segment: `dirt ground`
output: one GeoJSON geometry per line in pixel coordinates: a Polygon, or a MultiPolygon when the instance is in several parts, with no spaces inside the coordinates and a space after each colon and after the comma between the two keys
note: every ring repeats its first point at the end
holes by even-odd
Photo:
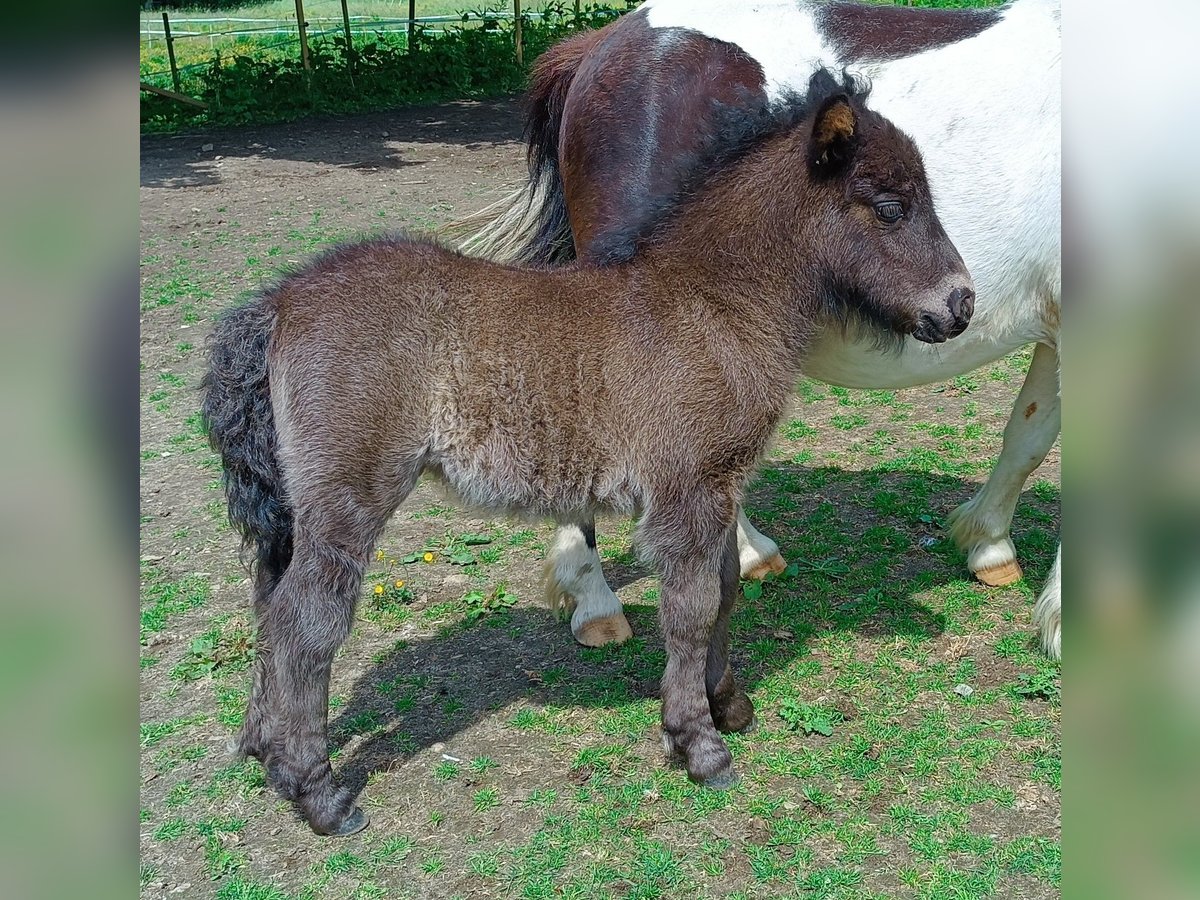
{"type": "Polygon", "coordinates": [[[430,229],[480,208],[519,184],[523,171],[519,105],[505,101],[457,104],[271,127],[143,139],[141,171],[142,897],[563,897],[1053,897],[1058,896],[1060,744],[1058,669],[1041,658],[1029,637],[1029,609],[1053,558],[1059,510],[1058,448],[1028,483],[1013,529],[1027,580],[992,590],[972,582],[942,528],[946,515],[985,479],[1029,356],[1022,353],[948,384],[899,392],[841,391],[805,381],[747,507],[798,568],[742,604],[734,622],[735,662],[758,708],[760,729],[729,740],[744,781],[726,795],[699,790],[660,758],[656,692],[664,654],[653,622],[657,583],[630,551],[628,523],[602,522],[605,571],[625,602],[637,637],[621,649],[583,650],[539,602],[548,527],[484,519],[450,508],[436,488],[423,484],[389,525],[364,591],[356,628],[337,659],[330,706],[335,769],[362,793],[373,824],[360,835],[339,841],[317,838],[263,784],[260,768],[225,755],[243,710],[253,649],[247,582],[223,508],[219,464],[207,446],[196,414],[205,340],[215,315],[328,243],[389,228],[430,229]],[[461,557],[464,534],[486,537],[461,557]]]}

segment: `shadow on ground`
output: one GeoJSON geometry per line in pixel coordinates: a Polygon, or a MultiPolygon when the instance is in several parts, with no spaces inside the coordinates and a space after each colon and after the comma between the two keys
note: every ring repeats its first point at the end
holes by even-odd
{"type": "MultiPolygon", "coordinates": [[[[762,680],[811,652],[809,641],[832,631],[851,631],[873,637],[901,636],[930,642],[946,630],[946,617],[916,597],[968,578],[960,555],[940,532],[937,520],[973,494],[978,485],[962,479],[911,471],[849,471],[782,464],[770,466],[748,496],[748,510],[801,568],[798,574],[768,585],[759,601],[741,599],[733,621],[731,646],[734,669],[752,693],[762,680]],[[912,508],[930,509],[934,515],[877,512],[874,508],[894,497],[911,499],[915,487],[928,498],[912,508]]],[[[371,773],[386,770],[516,702],[563,707],[618,709],[656,697],[665,657],[651,602],[624,606],[637,637],[620,647],[586,651],[573,643],[568,628],[542,609],[519,608],[444,630],[439,635],[402,643],[380,657],[358,681],[330,724],[331,740],[339,749],[364,730],[368,735],[335,764],[342,782],[361,791],[371,773]]],[[[1013,529],[1030,584],[1039,587],[1052,562],[1053,544],[1030,518],[1051,519],[1058,507],[1028,494],[1024,494],[1013,529]],[[1026,531],[1038,533],[1030,546],[1021,537],[1026,531]]],[[[615,590],[647,576],[650,572],[629,560],[605,568],[615,590]]]]}
{"type": "MultiPolygon", "coordinates": [[[[460,146],[469,150],[519,143],[524,120],[518,99],[510,98],[490,101],[464,101],[347,116],[322,117],[275,125],[218,129],[175,135],[146,135],[141,138],[141,187],[190,188],[219,184],[221,161],[256,158],[359,170],[365,174],[420,165],[423,160],[403,144],[434,144],[460,146]]],[[[298,178],[319,176],[302,165],[294,174],[298,178]]]]}

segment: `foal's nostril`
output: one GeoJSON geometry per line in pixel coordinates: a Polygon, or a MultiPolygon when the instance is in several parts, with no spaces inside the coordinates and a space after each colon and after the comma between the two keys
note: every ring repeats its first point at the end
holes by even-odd
{"type": "Polygon", "coordinates": [[[975,294],[970,288],[961,288],[955,290],[948,299],[948,307],[957,327],[957,333],[961,333],[969,322],[973,314],[975,294]]]}

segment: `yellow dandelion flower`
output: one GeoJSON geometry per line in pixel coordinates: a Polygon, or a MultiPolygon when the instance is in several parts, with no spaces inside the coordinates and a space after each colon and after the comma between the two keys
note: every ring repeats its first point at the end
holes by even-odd
{"type": "Polygon", "coordinates": [[[383,549],[378,549],[376,555],[376,559],[380,561],[384,559],[385,553],[383,549]]]}
{"type": "Polygon", "coordinates": [[[373,592],[377,595],[383,595],[385,588],[381,585],[376,585],[373,592]]]}
{"type": "Polygon", "coordinates": [[[405,582],[402,580],[397,580],[394,585],[396,589],[400,589],[404,587],[405,582]]]}
{"type": "Polygon", "coordinates": [[[435,557],[432,552],[424,552],[423,558],[426,563],[430,563],[434,561],[435,557]]]}

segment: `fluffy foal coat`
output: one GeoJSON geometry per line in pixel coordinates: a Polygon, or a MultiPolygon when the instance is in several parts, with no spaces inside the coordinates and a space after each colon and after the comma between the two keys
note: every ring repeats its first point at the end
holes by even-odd
{"type": "Polygon", "coordinates": [[[810,338],[829,316],[865,318],[885,333],[911,334],[935,320],[953,333],[963,330],[970,312],[971,280],[934,213],[920,158],[908,137],[865,107],[863,93],[823,72],[814,77],[807,98],[725,122],[713,138],[711,176],[676,200],[628,263],[607,268],[519,269],[465,257],[428,242],[401,238],[371,240],[334,250],[222,319],[214,336],[203,408],[214,446],[223,457],[230,516],[257,551],[254,596],[258,635],[255,681],[238,747],[264,762],[270,780],[319,833],[348,834],[366,825],[366,817],[332,778],[326,736],[329,676],[335,650],[348,634],[369,555],[384,525],[424,472],[435,473],[469,505],[580,523],[600,509],[640,515],[639,546],[662,576],[660,619],[668,660],[662,683],[662,720],[667,748],[684,759],[690,777],[718,788],[734,781],[730,754],[718,731],[740,730],[752,722],[752,706],[727,664],[728,618],[739,582],[735,519],[740,498],[785,407],[810,338]]]}

